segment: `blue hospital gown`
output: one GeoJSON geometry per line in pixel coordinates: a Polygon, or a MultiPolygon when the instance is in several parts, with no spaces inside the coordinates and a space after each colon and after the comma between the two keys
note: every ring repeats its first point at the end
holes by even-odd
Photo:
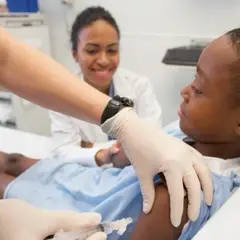
{"type": "MultiPolygon", "coordinates": [[[[81,155],[73,157],[67,155],[60,158],[56,156],[49,159],[42,160],[29,169],[16,179],[9,184],[4,194],[4,198],[17,198],[25,200],[38,207],[49,209],[64,209],[82,212],[96,211],[102,215],[103,221],[120,219],[124,217],[132,217],[133,222],[121,238],[126,240],[130,237],[142,208],[142,198],[138,181],[134,169],[130,166],[123,169],[119,169],[113,168],[103,169],[88,163],[94,162],[94,151],[88,150],[82,151],[81,155]]],[[[201,204],[200,216],[196,222],[190,222],[185,226],[179,239],[182,240],[191,240],[206,222],[222,205],[232,194],[233,189],[240,185],[240,179],[234,172],[231,177],[222,176],[213,174],[214,198],[212,206],[208,207],[203,200],[201,204]]],[[[165,128],[166,132],[181,139],[185,137],[179,128],[179,123],[178,120],[165,128]]],[[[121,239],[118,234],[114,233],[108,236],[108,239],[113,240],[121,239]]],[[[159,178],[155,176],[155,184],[159,183],[159,178]]]]}
{"type": "MultiPolygon", "coordinates": [[[[134,169],[130,166],[123,169],[110,168],[105,169],[81,163],[91,156],[82,154],[79,158],[79,160],[66,158],[59,159],[55,158],[42,160],[29,169],[9,184],[4,195],[4,199],[17,198],[22,199],[38,207],[49,209],[64,209],[82,212],[96,211],[102,215],[103,221],[120,219],[124,217],[132,217],[134,221],[129,227],[121,239],[129,239],[131,232],[132,232],[142,208],[142,199],[139,184],[134,169]]],[[[230,177],[217,176],[213,173],[214,195],[213,207],[209,207],[202,201],[200,216],[196,222],[188,224],[183,231],[180,239],[184,240],[191,239],[200,229],[203,225],[221,206],[231,195],[234,187],[238,186],[239,182],[239,178],[234,174],[230,177]]],[[[109,235],[109,239],[120,239],[120,237],[116,233],[109,235]]],[[[159,181],[158,177],[155,177],[155,184],[159,181]]]]}

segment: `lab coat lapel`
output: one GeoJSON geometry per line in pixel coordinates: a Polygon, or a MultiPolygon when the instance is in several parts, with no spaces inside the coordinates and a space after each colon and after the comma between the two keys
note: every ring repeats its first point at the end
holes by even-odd
{"type": "Polygon", "coordinates": [[[135,90],[134,92],[132,85],[131,87],[131,82],[126,78],[127,77],[122,75],[118,72],[115,73],[113,80],[115,95],[118,95],[129,98],[136,104],[136,97],[135,90]]]}

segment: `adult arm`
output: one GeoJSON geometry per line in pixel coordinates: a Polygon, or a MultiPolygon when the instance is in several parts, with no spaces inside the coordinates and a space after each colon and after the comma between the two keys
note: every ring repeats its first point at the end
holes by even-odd
{"type": "Polygon", "coordinates": [[[100,124],[101,115],[109,100],[109,97],[96,90],[83,81],[79,81],[79,78],[71,73],[58,63],[43,53],[37,50],[32,48],[8,34],[4,28],[0,27],[0,85],[10,90],[20,96],[43,107],[75,117],[96,124],[100,124]]]}

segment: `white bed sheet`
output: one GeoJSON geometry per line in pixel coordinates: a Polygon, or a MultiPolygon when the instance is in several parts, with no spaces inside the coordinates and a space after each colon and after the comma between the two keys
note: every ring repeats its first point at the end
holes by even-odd
{"type": "Polygon", "coordinates": [[[3,151],[9,153],[21,153],[27,156],[35,158],[43,158],[49,154],[53,149],[54,148],[54,144],[51,138],[34,134],[29,133],[2,127],[0,127],[0,151],[3,151]]]}

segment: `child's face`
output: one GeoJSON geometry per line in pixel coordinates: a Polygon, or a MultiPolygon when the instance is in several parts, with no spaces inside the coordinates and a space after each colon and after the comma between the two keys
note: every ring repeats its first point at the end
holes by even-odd
{"type": "Polygon", "coordinates": [[[180,126],[183,132],[193,139],[207,143],[222,143],[234,141],[238,138],[237,129],[239,132],[239,108],[231,106],[231,97],[233,93],[231,83],[231,74],[229,68],[237,59],[236,53],[233,50],[228,36],[222,36],[214,41],[208,46],[204,50],[201,55],[198,62],[196,74],[194,81],[188,86],[183,89],[181,94],[183,98],[183,102],[180,107],[179,113],[180,121],[180,126]]]}

